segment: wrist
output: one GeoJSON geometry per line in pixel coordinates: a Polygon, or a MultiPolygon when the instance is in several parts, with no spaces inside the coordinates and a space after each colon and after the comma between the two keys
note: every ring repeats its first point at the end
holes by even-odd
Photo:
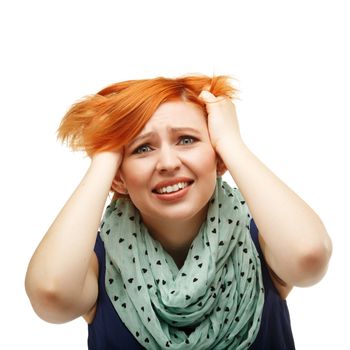
{"type": "Polygon", "coordinates": [[[241,150],[248,148],[240,137],[235,137],[237,138],[233,138],[217,143],[217,144],[215,148],[216,152],[220,155],[222,159],[224,159],[226,154],[231,155],[232,155],[232,152],[237,152],[241,150]]]}

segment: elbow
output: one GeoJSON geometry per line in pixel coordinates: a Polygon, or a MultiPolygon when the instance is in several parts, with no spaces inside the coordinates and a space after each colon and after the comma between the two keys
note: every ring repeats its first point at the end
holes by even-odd
{"type": "Polygon", "coordinates": [[[26,279],[25,284],[25,288],[26,292],[31,304],[34,311],[41,319],[49,323],[59,324],[69,322],[80,315],[72,315],[68,312],[69,308],[65,299],[57,289],[52,286],[48,285],[42,286],[34,285],[30,280],[26,279]]]}
{"type": "Polygon", "coordinates": [[[330,238],[326,235],[322,242],[307,249],[305,249],[299,260],[299,262],[297,265],[297,275],[296,282],[293,284],[298,287],[308,287],[318,283],[323,278],[327,271],[333,248],[330,238]]]}

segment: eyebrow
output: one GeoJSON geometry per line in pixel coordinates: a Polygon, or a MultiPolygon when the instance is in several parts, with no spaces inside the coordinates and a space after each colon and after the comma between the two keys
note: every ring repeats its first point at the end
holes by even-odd
{"type": "MultiPolygon", "coordinates": [[[[146,139],[150,138],[156,135],[156,133],[152,131],[150,132],[148,132],[135,137],[128,145],[128,147],[131,147],[135,144],[141,142],[146,139]]],[[[190,127],[172,127],[168,129],[171,131],[169,132],[176,133],[184,133],[188,132],[193,133],[197,135],[201,134],[200,133],[198,130],[190,127]]]]}

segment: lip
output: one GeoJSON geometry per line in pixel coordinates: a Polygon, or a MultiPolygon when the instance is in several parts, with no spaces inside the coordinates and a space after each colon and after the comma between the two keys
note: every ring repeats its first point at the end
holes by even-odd
{"type": "Polygon", "coordinates": [[[153,194],[158,200],[165,202],[174,202],[180,200],[185,197],[190,190],[193,183],[193,181],[191,181],[189,185],[184,188],[179,190],[179,191],[171,193],[168,193],[160,194],[154,191],[153,194]]]}
{"type": "MultiPolygon", "coordinates": [[[[161,188],[174,185],[181,182],[185,182],[190,184],[190,185],[194,182],[192,179],[185,177],[179,177],[164,181],[158,183],[152,190],[153,193],[158,194],[155,192],[161,188]]],[[[181,190],[183,190],[187,188],[187,187],[183,189],[181,190]]]]}

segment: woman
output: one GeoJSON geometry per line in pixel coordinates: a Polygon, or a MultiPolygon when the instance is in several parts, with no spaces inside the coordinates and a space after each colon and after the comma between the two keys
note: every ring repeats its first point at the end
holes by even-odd
{"type": "Polygon", "coordinates": [[[47,322],[62,323],[83,316],[89,325],[89,349],[293,349],[294,345],[286,299],[293,286],[310,286],[318,282],[325,274],[332,249],[331,241],[322,222],[315,212],[252,154],[241,138],[233,100],[235,92],[227,77],[188,76],[175,79],[162,78],[128,81],[112,85],[74,105],[62,120],[58,136],[73,149],[83,149],[92,159],[86,174],[51,226],[31,259],[26,276],[26,291],[37,314],[47,322]],[[228,170],[238,187],[232,189],[220,177],[228,170]],[[115,194],[101,219],[109,191],[115,194]]]}

